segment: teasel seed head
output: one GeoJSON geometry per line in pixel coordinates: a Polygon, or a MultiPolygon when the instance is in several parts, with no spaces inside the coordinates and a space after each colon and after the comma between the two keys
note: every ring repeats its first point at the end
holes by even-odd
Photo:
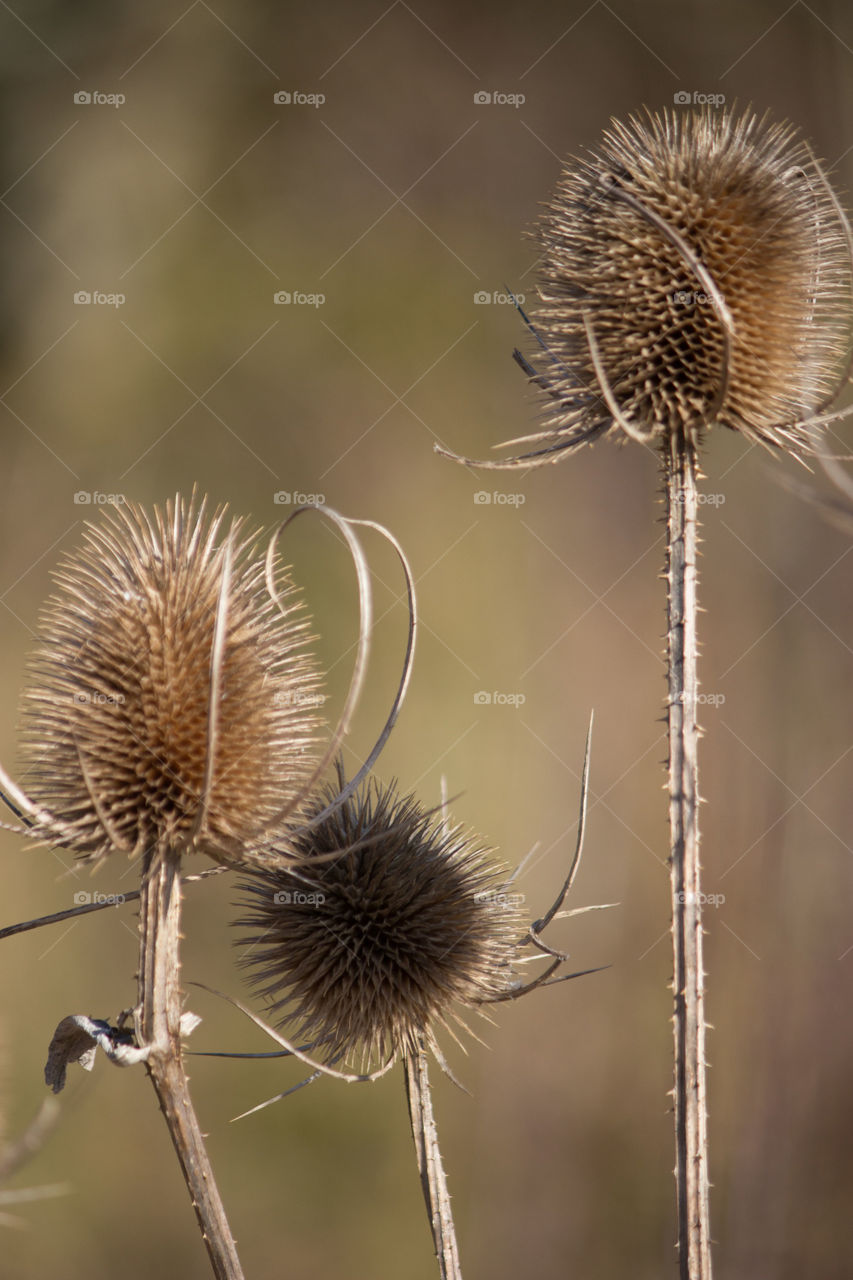
{"type": "Polygon", "coordinates": [[[276,604],[266,588],[264,558],[241,520],[233,520],[226,532],[224,507],[208,518],[205,506],[179,498],[150,513],[132,502],[116,507],[87,529],[83,546],[67,558],[55,578],[60,589],[43,610],[30,687],[23,696],[23,748],[26,765],[25,789],[47,819],[48,836],[94,862],[114,851],[150,855],[165,848],[202,852],[224,863],[263,859],[270,832],[311,773],[319,723],[314,713],[319,683],[300,604],[286,570],[278,569],[276,604]]]}
{"type": "Polygon", "coordinates": [[[475,464],[496,468],[545,464],[608,433],[661,447],[676,432],[695,447],[705,429],[717,423],[741,432],[748,440],[802,457],[820,451],[820,427],[845,414],[827,412],[849,379],[851,328],[851,230],[842,208],[809,147],[794,128],[746,113],[708,108],[652,114],[614,123],[596,150],[567,164],[533,235],[540,249],[539,302],[524,319],[535,341],[530,360],[517,351],[514,358],[547,396],[544,431],[507,443],[527,446],[517,457],[475,464]]]}
{"type": "Polygon", "coordinates": [[[838,208],[806,144],[787,126],[710,109],[615,122],[597,153],[566,168],[540,225],[542,303],[533,322],[561,367],[553,380],[566,405],[555,414],[556,421],[584,407],[590,424],[608,414],[590,345],[590,326],[604,375],[626,418],[649,437],[677,431],[693,437],[714,421],[740,431],[749,439],[789,448],[809,448],[809,437],[795,428],[798,421],[818,412],[831,391],[848,344],[850,321],[850,251],[838,208]],[[691,253],[718,291],[718,298],[690,261],[691,253]]]}
{"type": "Polygon", "coordinates": [[[449,830],[441,818],[423,810],[414,797],[374,782],[363,786],[313,827],[307,826],[292,848],[298,862],[254,870],[239,884],[246,913],[237,922],[242,961],[255,992],[269,1000],[280,1027],[292,1024],[323,1053],[326,1062],[385,1063],[426,1043],[442,1061],[436,1038],[437,1029],[461,1022],[458,1006],[475,1008],[502,996],[512,983],[512,961],[522,930],[514,899],[500,892],[506,876],[489,860],[485,849],[458,826],[449,830]]]}

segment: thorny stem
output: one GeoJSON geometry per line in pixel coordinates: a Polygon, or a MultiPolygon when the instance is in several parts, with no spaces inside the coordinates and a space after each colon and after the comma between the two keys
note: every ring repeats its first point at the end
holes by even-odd
{"type": "Polygon", "coordinates": [[[462,1280],[448,1186],[442,1162],[432,1105],[427,1059],[423,1044],[419,1044],[417,1050],[404,1054],[407,1099],[422,1188],[430,1223],[441,1280],[462,1280]]]}
{"type": "Polygon", "coordinates": [[[179,949],[181,903],[180,852],[168,849],[156,853],[143,878],[140,907],[139,1005],[137,1011],[137,1039],[150,1048],[146,1066],[177,1153],[215,1276],[220,1280],[243,1280],[243,1273],[190,1095],[182,1058],[180,1029],[181,1009],[179,949]]]}
{"type": "Polygon", "coordinates": [[[674,1081],[679,1262],[681,1280],[711,1280],[706,1085],[703,947],[698,812],[696,625],[696,526],[697,522],[696,453],[693,444],[677,431],[672,431],[665,459],[667,514],[669,781],[670,806],[674,1021],[674,1081]]]}

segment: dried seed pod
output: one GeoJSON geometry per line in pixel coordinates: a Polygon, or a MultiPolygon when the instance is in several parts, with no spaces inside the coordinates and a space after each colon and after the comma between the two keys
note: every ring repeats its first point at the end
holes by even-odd
{"type": "Polygon", "coordinates": [[[48,603],[40,620],[39,647],[32,662],[33,683],[23,697],[23,745],[28,795],[46,817],[50,837],[93,862],[118,849],[134,856],[166,848],[203,852],[224,863],[265,856],[255,845],[266,840],[311,773],[317,728],[318,670],[306,650],[307,634],[293,587],[283,570],[279,576],[279,603],[272,602],[264,582],[264,559],[238,519],[223,533],[224,508],[208,519],[204,501],[197,511],[179,497],[162,512],[127,504],[115,508],[99,523],[88,526],[83,547],[68,557],[57,576],[59,591],[48,603]]]}
{"type": "Polygon", "coordinates": [[[583,316],[593,328],[603,370],[623,414],[647,435],[680,430],[692,436],[714,420],[768,444],[788,445],[779,428],[818,411],[832,388],[847,345],[849,318],[849,266],[846,240],[835,206],[807,147],[789,127],[710,109],[614,124],[596,155],[564,172],[538,232],[545,252],[541,272],[542,306],[535,321],[549,349],[577,380],[556,380],[569,401],[579,396],[578,382],[597,393],[600,389],[583,316]],[[705,269],[719,297],[691,264],[689,254],[705,269]]]}
{"type": "Polygon", "coordinates": [[[416,1049],[422,1037],[436,1052],[435,1029],[459,1020],[455,1006],[477,1007],[505,993],[512,980],[512,960],[521,930],[515,899],[501,892],[505,877],[487,858],[485,850],[457,827],[449,831],[440,819],[422,809],[413,796],[399,797],[395,788],[373,783],[366,785],[295,839],[295,863],[252,871],[240,884],[246,914],[239,920],[241,957],[255,991],[269,1000],[281,1026],[293,1021],[300,1033],[321,1047],[326,1061],[384,1061],[416,1049]]]}
{"type": "Polygon", "coordinates": [[[534,234],[540,248],[539,303],[525,319],[536,343],[530,359],[514,353],[529,379],[548,393],[544,431],[509,443],[529,446],[515,458],[475,464],[498,467],[541,465],[613,431],[660,447],[675,432],[696,446],[703,430],[717,423],[741,432],[748,440],[802,457],[820,451],[820,427],[846,414],[828,412],[848,380],[851,327],[851,232],[848,220],[812,152],[791,126],[771,123],[753,114],[708,108],[651,114],[614,123],[596,150],[567,164],[534,234]]]}

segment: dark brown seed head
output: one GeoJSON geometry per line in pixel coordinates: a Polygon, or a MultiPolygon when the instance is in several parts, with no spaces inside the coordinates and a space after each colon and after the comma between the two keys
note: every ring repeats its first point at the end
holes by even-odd
{"type": "Polygon", "coordinates": [[[318,702],[316,668],[305,651],[306,633],[292,586],[279,569],[278,586],[285,603],[282,612],[268,596],[263,561],[238,519],[223,534],[224,509],[209,519],[181,499],[150,513],[130,503],[113,509],[100,523],[88,526],[83,547],[67,558],[56,578],[59,588],[40,618],[39,647],[32,664],[34,683],[23,695],[23,738],[27,769],[24,784],[33,801],[52,815],[61,842],[91,861],[117,849],[135,855],[170,847],[200,851],[226,863],[262,855],[253,849],[308,778],[318,723],[311,710],[318,702]]]}
{"type": "Polygon", "coordinates": [[[435,1030],[454,1018],[454,1005],[475,1006],[506,990],[511,982],[511,962],[521,929],[513,898],[501,893],[502,875],[487,859],[484,850],[458,828],[447,830],[442,821],[422,810],[415,799],[374,783],[356,793],[316,826],[299,836],[293,849],[299,864],[255,871],[241,885],[246,914],[239,920],[241,959],[254,989],[270,1001],[282,1027],[291,1022],[330,1059],[379,1063],[415,1047],[421,1037],[435,1048],[435,1030]]]}
{"type": "Polygon", "coordinates": [[[771,124],[753,114],[708,110],[665,113],[613,124],[597,151],[568,165],[539,224],[541,302],[531,318],[548,354],[538,347],[536,373],[551,395],[548,425],[561,434],[559,449],[589,442],[609,430],[617,421],[604,393],[608,389],[625,419],[643,436],[658,442],[670,432],[683,432],[691,441],[714,422],[738,430],[751,440],[801,453],[814,451],[814,433],[804,421],[830,403],[849,339],[851,317],[849,244],[843,215],[809,148],[790,126],[771,124]]]}

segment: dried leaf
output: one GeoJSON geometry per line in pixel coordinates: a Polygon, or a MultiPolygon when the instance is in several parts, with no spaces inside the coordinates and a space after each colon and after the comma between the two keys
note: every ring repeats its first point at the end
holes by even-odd
{"type": "Polygon", "coordinates": [[[56,1094],[65,1087],[67,1066],[77,1061],[87,1072],[93,1068],[97,1047],[101,1047],[109,1059],[117,1065],[128,1066],[145,1060],[148,1054],[148,1048],[140,1048],[131,1043],[132,1033],[127,1030],[113,1027],[104,1020],[90,1018],[85,1015],[69,1015],[58,1024],[50,1044],[45,1069],[45,1082],[56,1094]]]}

